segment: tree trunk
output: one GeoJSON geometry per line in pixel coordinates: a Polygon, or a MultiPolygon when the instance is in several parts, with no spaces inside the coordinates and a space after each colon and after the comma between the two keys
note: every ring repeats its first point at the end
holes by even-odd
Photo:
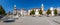
{"type": "Polygon", "coordinates": [[[49,17],[49,14],[47,14],[47,17],[49,17]]]}
{"type": "Polygon", "coordinates": [[[56,13],[55,16],[57,16],[56,13]]]}

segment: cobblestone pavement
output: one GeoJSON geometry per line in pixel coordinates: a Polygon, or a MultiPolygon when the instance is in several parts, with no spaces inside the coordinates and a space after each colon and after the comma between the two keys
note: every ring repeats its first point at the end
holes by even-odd
{"type": "Polygon", "coordinates": [[[25,16],[27,17],[23,16],[25,17],[18,17],[20,18],[15,20],[17,21],[8,23],[0,22],[0,25],[60,25],[60,17],[59,16],[53,17],[43,17],[45,16],[41,17],[37,17],[25,16]]]}

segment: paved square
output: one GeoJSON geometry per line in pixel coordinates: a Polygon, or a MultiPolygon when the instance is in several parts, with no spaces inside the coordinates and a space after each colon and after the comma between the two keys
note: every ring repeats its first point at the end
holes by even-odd
{"type": "Polygon", "coordinates": [[[0,25],[60,25],[59,23],[54,22],[54,20],[58,22],[60,22],[60,17],[59,16],[55,17],[36,17],[27,16],[23,17],[19,17],[19,19],[18,19],[14,22],[8,23],[0,22],[0,25]]]}

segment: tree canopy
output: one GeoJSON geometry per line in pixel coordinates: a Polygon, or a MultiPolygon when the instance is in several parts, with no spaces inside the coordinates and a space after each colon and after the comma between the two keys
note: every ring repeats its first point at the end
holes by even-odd
{"type": "Polygon", "coordinates": [[[30,15],[34,15],[35,13],[35,11],[33,9],[30,13],[30,15]]]}
{"type": "Polygon", "coordinates": [[[1,5],[0,6],[0,15],[5,15],[6,14],[5,11],[1,5]]]}
{"type": "Polygon", "coordinates": [[[49,8],[46,13],[47,13],[47,15],[51,14],[51,10],[49,8]]]}
{"type": "Polygon", "coordinates": [[[55,16],[58,14],[57,9],[55,9],[54,12],[55,16]]]}
{"type": "Polygon", "coordinates": [[[41,12],[43,12],[41,8],[39,11],[40,16],[41,15],[44,13],[41,12]]]}

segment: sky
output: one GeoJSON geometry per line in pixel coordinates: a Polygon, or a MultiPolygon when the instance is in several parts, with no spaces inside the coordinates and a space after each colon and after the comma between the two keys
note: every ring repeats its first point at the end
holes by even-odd
{"type": "Polygon", "coordinates": [[[0,5],[2,5],[2,6],[5,10],[6,12],[13,11],[14,7],[15,4],[18,10],[19,9],[25,8],[27,10],[34,8],[40,8],[42,3],[44,6],[44,10],[46,10],[50,8],[50,7],[54,7],[55,8],[60,7],[60,0],[0,0],[0,5]]]}

